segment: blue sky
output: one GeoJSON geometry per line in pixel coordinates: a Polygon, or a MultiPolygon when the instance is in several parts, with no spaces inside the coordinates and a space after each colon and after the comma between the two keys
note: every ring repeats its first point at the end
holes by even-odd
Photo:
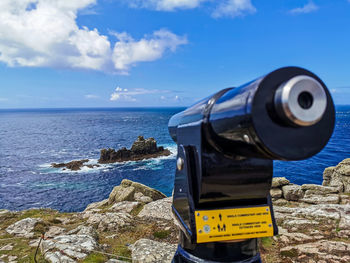
{"type": "Polygon", "coordinates": [[[225,87],[240,85],[277,68],[290,65],[304,67],[319,75],[330,89],[336,104],[350,104],[350,0],[327,1],[323,0],[276,0],[264,1],[250,0],[77,0],[0,0],[0,108],[95,107],[186,106],[225,87]]]}

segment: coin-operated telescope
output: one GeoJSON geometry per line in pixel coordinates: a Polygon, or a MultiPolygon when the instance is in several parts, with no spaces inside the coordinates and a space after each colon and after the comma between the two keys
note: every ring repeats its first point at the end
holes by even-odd
{"type": "Polygon", "coordinates": [[[261,262],[256,238],[277,235],[277,229],[271,199],[269,192],[273,174],[273,160],[300,160],[308,158],[316,154],[324,148],[333,132],[335,119],[335,111],[331,96],[324,83],[314,74],[304,69],[296,67],[285,67],[273,72],[239,87],[225,89],[200,101],[182,112],[175,115],[169,120],[169,133],[178,145],[177,167],[175,178],[172,210],[181,228],[180,235],[180,244],[172,262],[261,262]]]}

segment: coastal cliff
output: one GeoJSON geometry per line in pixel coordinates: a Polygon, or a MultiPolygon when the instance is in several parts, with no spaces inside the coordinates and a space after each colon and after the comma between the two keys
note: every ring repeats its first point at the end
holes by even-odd
{"type": "MultiPolygon", "coordinates": [[[[62,213],[49,209],[34,209],[16,212],[17,211],[0,210],[0,263],[7,262],[33,262],[36,247],[40,248],[37,257],[37,262],[109,262],[170,262],[177,246],[178,230],[171,212],[171,197],[167,197],[160,192],[139,183],[124,179],[119,186],[115,186],[108,199],[88,205],[84,211],[79,213],[62,213]],[[45,236],[38,247],[41,234],[45,236]]],[[[292,184],[284,177],[274,178],[272,182],[271,195],[273,199],[275,216],[279,227],[279,235],[274,237],[260,239],[260,245],[263,262],[319,262],[323,263],[334,262],[350,262],[350,159],[346,159],[336,166],[325,169],[323,185],[308,184],[300,185],[292,184]]]]}

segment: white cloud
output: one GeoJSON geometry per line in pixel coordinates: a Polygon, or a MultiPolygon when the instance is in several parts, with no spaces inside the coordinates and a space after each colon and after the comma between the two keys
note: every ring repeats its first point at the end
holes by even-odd
{"type": "Polygon", "coordinates": [[[139,8],[146,8],[161,11],[173,11],[179,9],[192,9],[198,7],[199,7],[202,2],[209,1],[207,0],[126,0],[130,7],[139,8]]]}
{"type": "Polygon", "coordinates": [[[251,0],[223,0],[219,1],[207,0],[123,0],[127,2],[130,7],[137,8],[146,8],[159,11],[173,11],[181,9],[192,9],[200,7],[204,3],[213,3],[214,5],[218,4],[211,15],[216,18],[223,17],[232,17],[243,16],[247,14],[251,14],[256,12],[256,8],[252,5],[251,0]]]}
{"type": "Polygon", "coordinates": [[[8,98],[0,97],[0,102],[7,102],[8,100],[8,98]]]}
{"type": "Polygon", "coordinates": [[[226,0],[221,3],[217,7],[212,14],[213,18],[226,17],[235,17],[244,16],[248,14],[252,14],[256,12],[256,9],[252,4],[250,0],[226,0]]]}
{"type": "Polygon", "coordinates": [[[178,36],[167,30],[163,29],[162,30],[156,31],[150,36],[146,36],[139,41],[135,41],[131,36],[126,33],[114,33],[118,40],[118,41],[115,45],[113,52],[113,60],[115,68],[122,72],[128,72],[129,68],[134,65],[138,62],[153,61],[162,57],[164,52],[167,50],[174,52],[179,45],[187,44],[187,38],[178,36]]]}
{"type": "MultiPolygon", "coordinates": [[[[118,86],[112,94],[111,93],[110,100],[113,101],[131,101],[133,102],[138,100],[134,97],[137,96],[144,95],[155,94],[168,93],[172,91],[166,90],[156,90],[158,89],[149,90],[140,88],[132,89],[133,90],[123,89],[119,87],[118,86]]],[[[164,96],[160,96],[162,97],[166,98],[164,96]]]]}
{"type": "Polygon", "coordinates": [[[99,96],[92,94],[88,94],[84,96],[86,99],[98,99],[99,97],[99,96]]]}
{"type": "Polygon", "coordinates": [[[148,39],[143,39],[136,41],[129,37],[130,41],[124,40],[117,42],[113,49],[108,37],[99,33],[97,29],[90,29],[86,27],[79,27],[76,22],[78,12],[96,4],[96,0],[0,0],[0,61],[10,66],[69,68],[76,68],[115,72],[120,70],[125,74],[133,63],[145,61],[152,61],[160,58],[166,50],[175,51],[177,45],[186,43],[182,38],[166,30],[157,31],[148,39]],[[130,50],[138,50],[137,43],[139,48],[143,48],[143,56],[130,56],[130,50]],[[141,46],[145,42],[154,45],[141,46]],[[162,46],[160,48],[154,47],[158,45],[162,46]],[[175,41],[173,44],[168,41],[175,41]]]}
{"type": "Polygon", "coordinates": [[[302,7],[293,9],[288,12],[291,14],[304,14],[313,12],[318,10],[320,8],[312,2],[309,2],[309,3],[305,5],[302,7]]]}
{"type": "Polygon", "coordinates": [[[78,10],[89,6],[95,4],[95,0],[72,0],[68,1],[62,0],[53,1],[49,0],[1,0],[0,7],[0,61],[7,63],[10,66],[40,66],[82,68],[99,69],[103,68],[108,57],[111,53],[110,44],[106,36],[100,35],[97,29],[91,30],[85,27],[79,28],[76,23],[76,18],[78,10]]]}

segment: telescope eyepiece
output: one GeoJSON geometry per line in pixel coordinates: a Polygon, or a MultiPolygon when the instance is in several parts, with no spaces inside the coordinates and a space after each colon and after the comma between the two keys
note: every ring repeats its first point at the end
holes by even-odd
{"type": "Polygon", "coordinates": [[[264,158],[278,160],[301,160],[311,157],[324,148],[331,136],[334,128],[335,118],[335,110],[331,96],[325,84],[313,73],[304,69],[296,67],[284,67],[276,70],[262,77],[256,79],[238,87],[224,89],[211,96],[200,101],[184,111],[172,117],[169,123],[169,132],[176,142],[179,134],[186,134],[186,140],[193,141],[187,129],[194,127],[203,128],[203,145],[215,148],[219,152],[227,156],[234,157],[264,158]]]}
{"type": "Polygon", "coordinates": [[[276,91],[274,99],[274,103],[276,111],[279,117],[288,122],[298,126],[309,126],[313,125],[322,119],[327,107],[327,95],[322,85],[314,78],[304,75],[300,75],[292,78],[280,85],[276,91]]]}

